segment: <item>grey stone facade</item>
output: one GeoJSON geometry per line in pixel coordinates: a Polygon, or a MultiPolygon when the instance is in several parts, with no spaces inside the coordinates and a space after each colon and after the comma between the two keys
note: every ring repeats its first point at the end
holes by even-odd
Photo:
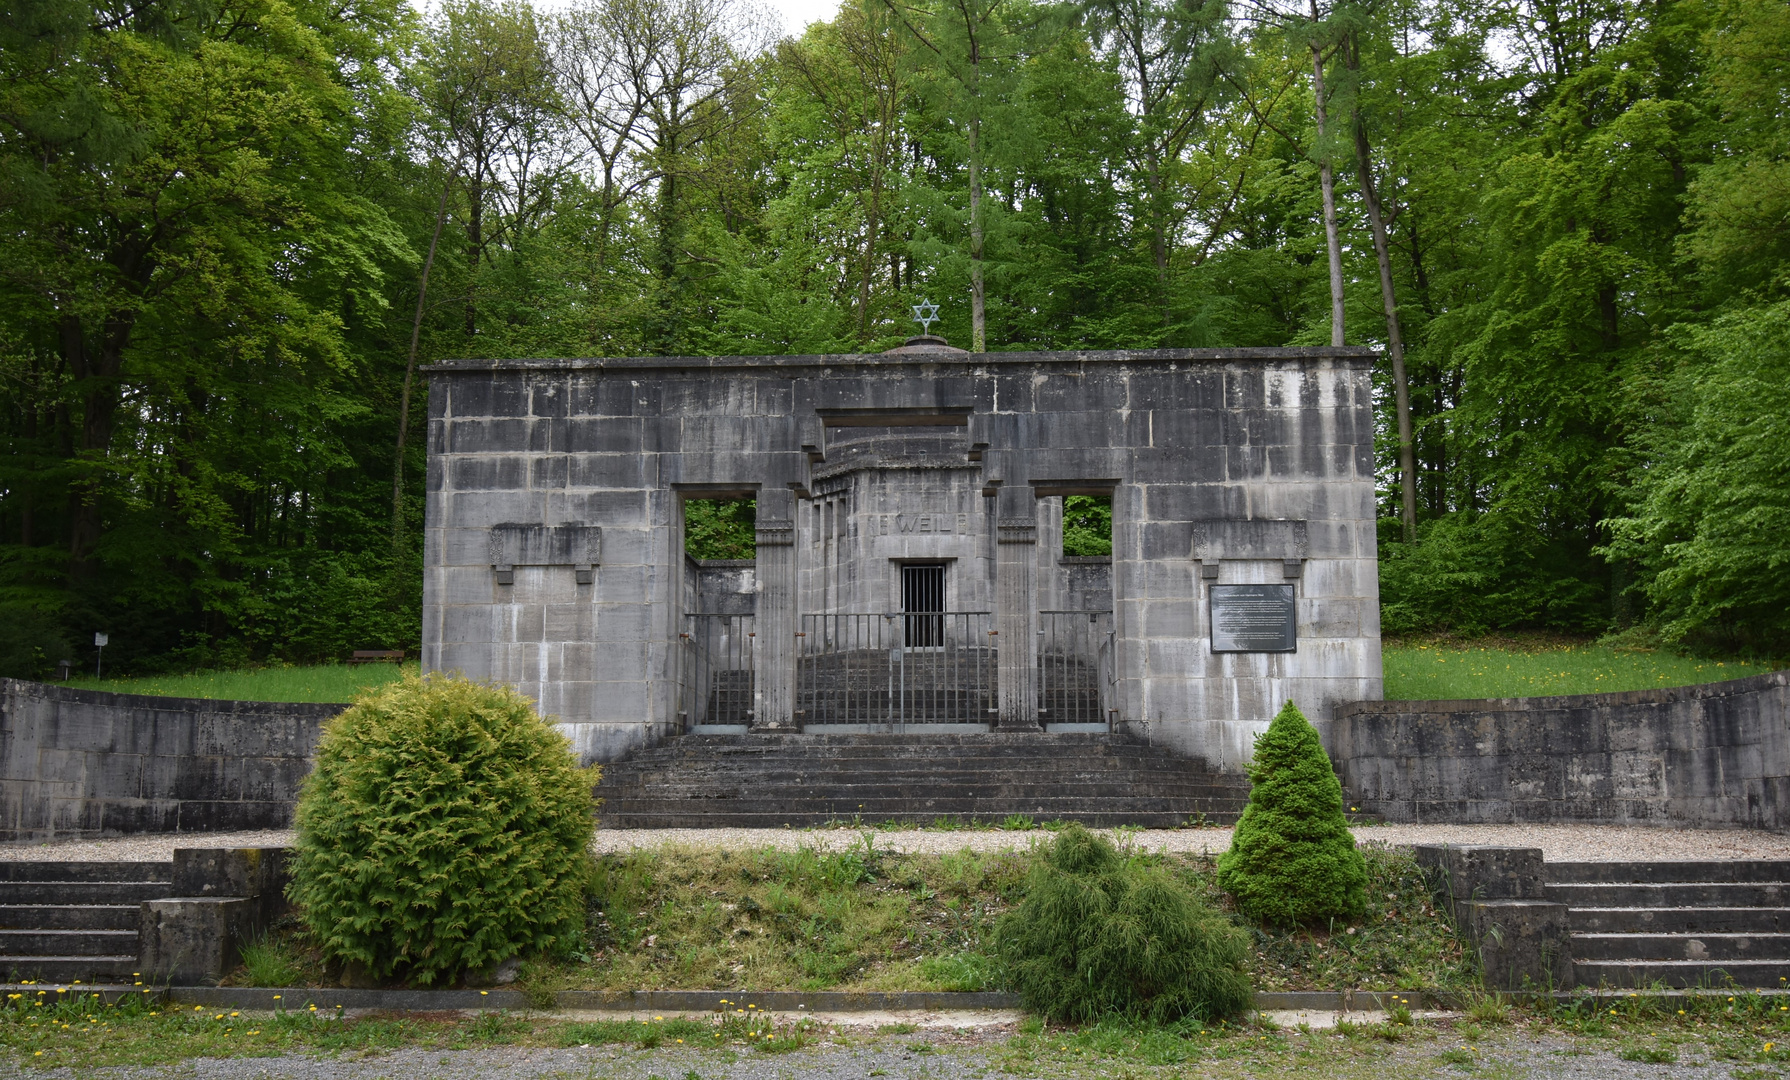
{"type": "Polygon", "coordinates": [[[1110,722],[1221,767],[1239,767],[1257,733],[1288,697],[1320,720],[1337,704],[1381,697],[1373,480],[1372,353],[1347,348],[981,354],[913,345],[884,355],[461,361],[431,367],[423,666],[513,684],[562,721],[586,759],[609,760],[686,728],[693,714],[683,685],[697,612],[752,614],[735,634],[749,645],[751,669],[732,684],[750,695],[752,729],[786,731],[835,721],[799,684],[798,668],[848,616],[899,627],[905,565],[943,566],[946,620],[931,648],[989,668],[985,700],[965,688],[950,718],[1007,730],[1036,730],[1049,713],[1037,655],[1058,611],[1100,614],[1100,703],[1110,722]],[[1288,583],[1296,590],[1298,645],[1293,653],[1212,653],[1205,590],[1213,584],[1288,583]],[[758,556],[750,567],[699,565],[683,556],[683,501],[729,495],[757,499],[758,556]],[[1062,497],[1111,494],[1115,511],[1110,561],[1061,557],[1062,497]]]}

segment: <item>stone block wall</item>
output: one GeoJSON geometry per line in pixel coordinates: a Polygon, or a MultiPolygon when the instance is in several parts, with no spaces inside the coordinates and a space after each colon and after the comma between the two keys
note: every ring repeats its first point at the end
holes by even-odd
{"type": "Polygon", "coordinates": [[[1394,822],[1503,823],[1599,823],[1781,828],[1790,823],[1790,670],[1719,683],[1623,693],[1493,700],[1364,702],[1337,707],[1332,723],[1319,725],[1353,805],[1394,822]]]}
{"type": "Polygon", "coordinates": [[[1378,698],[1381,689],[1374,495],[1372,352],[1348,348],[1080,352],[454,361],[431,367],[428,494],[424,561],[423,666],[511,684],[565,724],[585,760],[614,760],[680,730],[677,639],[705,584],[683,561],[683,499],[757,498],[755,725],[782,731],[794,726],[793,659],[800,615],[897,611],[900,563],[949,562],[949,607],[993,614],[1000,648],[999,727],[1035,731],[1039,715],[1030,657],[1041,610],[1096,602],[1096,583],[1113,611],[1113,706],[1122,725],[1151,742],[1235,771],[1249,758],[1253,738],[1289,698],[1320,720],[1338,703],[1378,698]],[[1292,652],[1214,653],[1209,626],[1212,585],[1292,585],[1299,643],[1292,652]],[[1061,565],[1061,498],[1074,493],[1112,495],[1113,555],[1099,570],[1061,565]],[[494,538],[524,527],[595,534],[572,558],[550,544],[496,548],[494,538]]]}
{"type": "Polygon", "coordinates": [[[287,827],[323,723],[346,705],[238,702],[109,693],[0,679],[0,842],[163,832],[196,832],[287,827]]]}

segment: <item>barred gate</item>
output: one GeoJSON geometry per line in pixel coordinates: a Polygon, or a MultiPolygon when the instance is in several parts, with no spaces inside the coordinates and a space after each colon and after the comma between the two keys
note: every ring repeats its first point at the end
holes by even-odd
{"type": "Polygon", "coordinates": [[[1114,639],[1112,611],[1044,611],[1040,613],[1037,654],[1040,722],[1049,725],[1071,724],[1110,727],[1114,708],[1115,669],[1113,662],[1114,639]]]}
{"type": "Polygon", "coordinates": [[[881,614],[803,614],[797,652],[796,719],[801,725],[838,724],[886,726],[993,723],[996,711],[996,649],[990,612],[904,612],[881,614]]]}
{"type": "Polygon", "coordinates": [[[679,695],[680,721],[685,732],[697,727],[750,725],[753,715],[755,667],[755,616],[748,614],[699,614],[686,616],[686,631],[680,634],[679,695]]]}

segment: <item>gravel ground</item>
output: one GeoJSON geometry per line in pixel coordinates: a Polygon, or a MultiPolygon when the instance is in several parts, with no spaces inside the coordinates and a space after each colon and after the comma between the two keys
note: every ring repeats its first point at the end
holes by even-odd
{"type": "MultiPolygon", "coordinates": [[[[881,1037],[848,1045],[828,1044],[781,1055],[587,1047],[565,1049],[505,1048],[460,1051],[408,1050],[363,1057],[316,1058],[200,1059],[163,1067],[82,1070],[81,1077],[111,1080],[253,1080],[533,1080],[539,1078],[638,1080],[672,1077],[688,1080],[858,1080],[876,1075],[901,1080],[996,1076],[1029,1077],[1090,1076],[1237,1078],[1269,1076],[1320,1077],[1330,1080],[1410,1080],[1467,1076],[1470,1069],[1443,1061],[1439,1054],[1463,1044],[1449,1037],[1420,1037],[1399,1044],[1343,1043],[1322,1034],[1292,1037],[1290,1050],[1216,1059],[1155,1069],[1113,1059],[1080,1062],[1003,1060],[1002,1045],[975,1036],[881,1037]]],[[[1476,1074],[1518,1080],[1726,1080],[1731,1077],[1772,1075],[1705,1060],[1694,1048],[1680,1048],[1681,1060],[1667,1065],[1622,1061],[1608,1042],[1532,1036],[1518,1027],[1478,1043],[1476,1074]]],[[[32,1069],[34,1077],[73,1077],[73,1070],[32,1069]]]]}
{"type": "MultiPolygon", "coordinates": [[[[1694,830],[1638,826],[1506,825],[1382,825],[1356,828],[1359,842],[1398,846],[1429,842],[1540,847],[1549,861],[1649,861],[1790,859],[1790,835],[1752,830],[1694,830]]],[[[670,845],[735,849],[770,847],[789,849],[805,845],[837,851],[861,845],[867,833],[880,849],[917,853],[948,853],[968,849],[980,851],[1022,850],[1051,836],[1047,831],[945,830],[881,831],[866,829],[719,829],[599,830],[592,850],[606,852],[670,845]]],[[[149,835],[100,840],[0,845],[0,861],[167,861],[175,846],[278,846],[291,843],[290,831],[255,832],[149,835]]],[[[1136,845],[1151,851],[1220,853],[1230,846],[1231,829],[1206,829],[1126,831],[1136,845]]]]}

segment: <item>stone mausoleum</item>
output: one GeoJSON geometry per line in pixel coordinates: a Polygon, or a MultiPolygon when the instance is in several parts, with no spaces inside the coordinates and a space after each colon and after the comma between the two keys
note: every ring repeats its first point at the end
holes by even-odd
{"type": "Polygon", "coordinates": [[[456,361],[431,367],[423,667],[513,684],[561,721],[586,760],[614,761],[675,736],[729,735],[731,747],[792,735],[930,738],[1107,732],[1235,772],[1279,705],[1290,697],[1321,727],[1337,704],[1381,697],[1370,351],[1339,348],[967,353],[926,335],[884,354],[456,361]],[[692,500],[755,499],[756,558],[706,563],[685,555],[685,506],[692,500]],[[1112,557],[1063,555],[1063,498],[1081,494],[1111,497],[1112,557]]]}

